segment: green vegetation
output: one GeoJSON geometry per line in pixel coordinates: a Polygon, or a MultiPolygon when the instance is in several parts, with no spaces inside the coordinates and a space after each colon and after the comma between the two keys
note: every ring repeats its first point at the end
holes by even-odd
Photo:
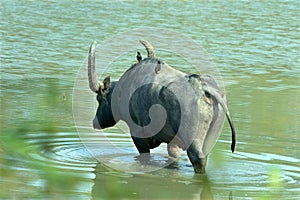
{"type": "Polygon", "coordinates": [[[268,182],[267,188],[269,188],[268,193],[267,191],[266,193],[257,199],[261,200],[265,200],[282,199],[286,199],[283,195],[284,188],[284,184],[282,180],[282,174],[281,170],[277,167],[273,167],[269,169],[269,175],[268,173],[269,180],[269,184],[268,182]]]}
{"type": "MultiPolygon", "coordinates": [[[[80,179],[67,171],[59,169],[50,161],[42,158],[42,152],[48,152],[49,144],[41,142],[38,145],[32,142],[35,139],[27,136],[32,133],[46,133],[45,139],[55,137],[55,133],[64,130],[68,130],[71,128],[60,127],[64,119],[67,125],[72,122],[71,105],[70,99],[66,100],[65,94],[61,92],[61,86],[57,79],[40,79],[35,81],[22,79],[15,83],[13,88],[17,88],[21,91],[8,89],[1,91],[1,118],[0,125],[1,129],[0,146],[0,175],[1,179],[0,198],[10,198],[19,199],[37,197],[44,197],[60,193],[61,191],[74,189],[80,179]],[[27,89],[32,87],[32,90],[27,89]]],[[[6,87],[12,83],[1,80],[6,87]]]]}

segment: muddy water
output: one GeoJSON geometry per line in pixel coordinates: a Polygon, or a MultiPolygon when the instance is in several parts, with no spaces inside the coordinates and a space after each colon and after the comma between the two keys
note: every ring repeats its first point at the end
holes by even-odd
{"type": "MultiPolygon", "coordinates": [[[[47,198],[94,199],[138,198],[149,199],[299,199],[300,163],[299,133],[300,109],[299,98],[300,94],[299,43],[299,3],[294,1],[246,2],[203,2],[199,3],[171,2],[83,2],[59,1],[43,2],[3,1],[1,5],[1,143],[0,151],[1,183],[0,198],[30,198],[43,199],[47,198]],[[105,131],[106,137],[114,147],[125,149],[127,154],[109,154],[110,149],[101,150],[99,160],[92,156],[86,147],[98,147],[101,142],[98,137],[100,133],[91,129],[91,117],[94,113],[87,113],[86,125],[78,127],[74,122],[72,109],[73,89],[80,68],[86,60],[89,45],[92,40],[103,41],[121,32],[142,26],[167,28],[186,35],[201,45],[209,52],[222,76],[229,101],[229,107],[238,132],[236,153],[230,153],[230,127],[225,124],[221,135],[209,158],[206,176],[194,176],[193,170],[184,152],[177,164],[147,173],[130,173],[107,167],[107,163],[98,162],[104,158],[115,166],[133,167],[138,164],[135,158],[137,153],[128,135],[113,128],[105,131]],[[79,137],[78,132],[86,130],[85,138],[79,137]]],[[[115,62],[107,73],[115,80],[134,62],[135,56],[130,54],[135,48],[115,62]]],[[[159,164],[165,162],[165,147],[163,144],[152,159],[159,164]]],[[[176,68],[192,72],[194,71],[176,62],[176,57],[167,56],[163,59],[173,64],[176,68]]],[[[80,97],[95,106],[95,97],[87,88],[80,88],[86,91],[87,96],[80,97]]],[[[137,50],[141,47],[136,38],[137,50]]],[[[177,43],[183,43],[179,37],[177,43]]]]}

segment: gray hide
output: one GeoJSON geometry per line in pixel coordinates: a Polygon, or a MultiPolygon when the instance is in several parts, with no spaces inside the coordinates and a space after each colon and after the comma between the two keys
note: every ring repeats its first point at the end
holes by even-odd
{"type": "MultiPolygon", "coordinates": [[[[104,80],[104,86],[98,86],[98,83],[90,83],[91,90],[98,93],[99,98],[105,97],[105,105],[100,105],[94,120],[94,127],[101,128],[100,126],[95,126],[95,121],[101,124],[101,120],[110,121],[109,125],[102,128],[112,126],[121,119],[129,126],[132,138],[141,156],[147,159],[151,149],[157,147],[163,142],[168,143],[168,151],[170,156],[177,158],[179,155],[179,148],[186,150],[189,158],[193,166],[196,173],[205,173],[205,168],[207,155],[209,154],[221,132],[225,116],[226,116],[230,124],[232,132],[232,144],[231,148],[234,152],[235,140],[235,131],[228,111],[226,95],[220,90],[212,76],[206,75],[187,74],[175,69],[162,60],[156,58],[153,48],[147,41],[140,41],[146,48],[148,53],[148,57],[135,64],[122,75],[118,82],[108,85],[111,83],[104,80]],[[94,91],[98,88],[103,88],[98,91],[94,91]]],[[[91,46],[89,59],[95,59],[95,44],[91,46]]],[[[94,61],[89,61],[89,70],[93,66],[90,65],[95,65],[94,61]]],[[[95,75],[89,74],[89,80],[94,79],[95,75]]]]}

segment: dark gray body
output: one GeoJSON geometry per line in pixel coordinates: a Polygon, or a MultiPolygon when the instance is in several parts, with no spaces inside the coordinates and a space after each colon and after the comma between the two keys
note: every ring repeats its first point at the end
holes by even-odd
{"type": "MultiPolygon", "coordinates": [[[[162,60],[155,58],[155,53],[148,51],[148,55],[154,55],[154,56],[146,58],[134,65],[122,75],[118,82],[111,83],[107,77],[102,86],[93,90],[98,93],[97,97],[99,104],[96,116],[93,122],[94,128],[100,129],[110,127],[114,125],[120,120],[125,121],[130,129],[132,138],[142,158],[147,159],[149,157],[150,149],[157,147],[163,142],[168,144],[168,152],[171,157],[178,158],[180,149],[187,150],[188,157],[193,165],[195,172],[204,173],[205,169],[207,155],[213,147],[221,131],[225,116],[227,117],[232,129],[233,135],[235,135],[232,121],[231,121],[227,107],[227,102],[225,94],[220,90],[212,77],[207,75],[186,74],[171,67],[162,60]]],[[[93,49],[91,46],[89,61],[89,65],[93,66],[93,49]]]]}

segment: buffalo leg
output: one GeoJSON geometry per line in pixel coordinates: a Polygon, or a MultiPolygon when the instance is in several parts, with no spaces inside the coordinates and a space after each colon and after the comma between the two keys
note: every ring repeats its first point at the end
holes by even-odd
{"type": "Polygon", "coordinates": [[[204,157],[200,157],[199,152],[197,148],[197,145],[193,142],[187,150],[187,154],[193,166],[195,173],[205,173],[207,157],[208,156],[204,157]]]}
{"type": "Polygon", "coordinates": [[[139,154],[138,160],[142,163],[148,162],[150,158],[150,149],[149,144],[145,139],[141,138],[139,138],[132,136],[132,139],[136,147],[139,152],[140,156],[139,154]]]}
{"type": "Polygon", "coordinates": [[[167,145],[168,155],[173,158],[178,159],[180,154],[180,148],[175,144],[170,143],[167,145]]]}

